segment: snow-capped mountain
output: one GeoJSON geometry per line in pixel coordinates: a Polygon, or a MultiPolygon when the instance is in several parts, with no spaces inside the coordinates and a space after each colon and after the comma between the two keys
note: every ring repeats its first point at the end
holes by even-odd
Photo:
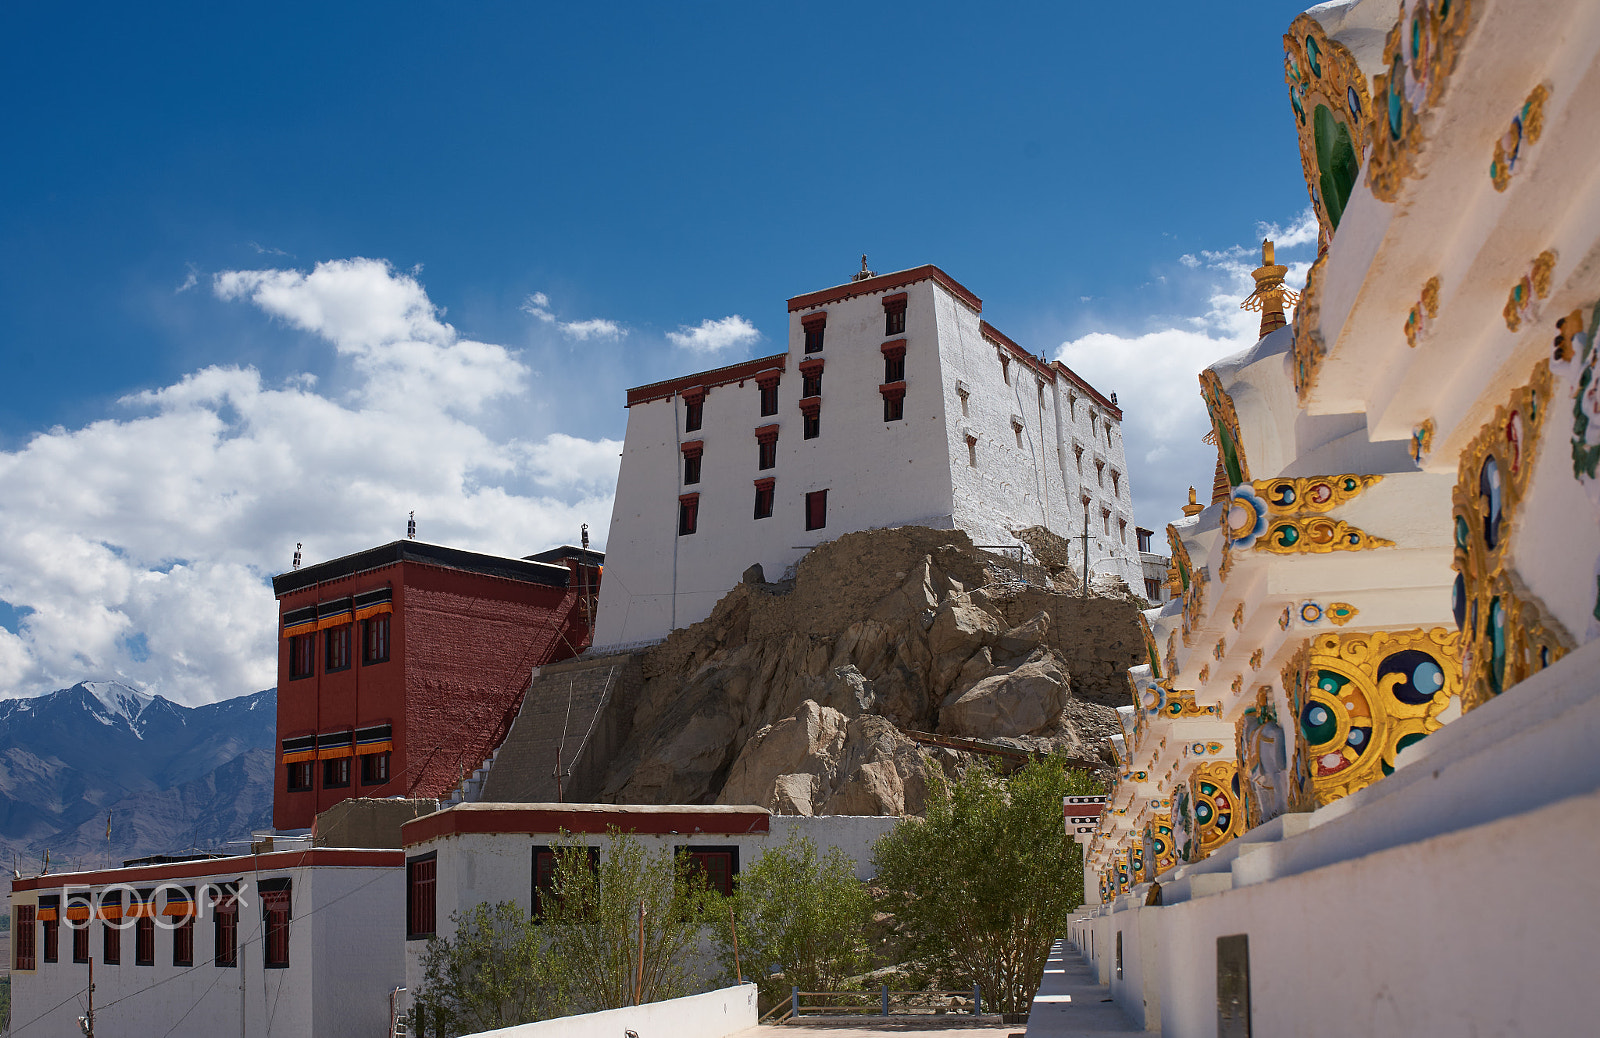
{"type": "Polygon", "coordinates": [[[30,699],[0,700],[0,860],[38,863],[49,848],[54,872],[77,861],[97,867],[132,856],[185,851],[195,847],[223,849],[229,840],[247,838],[252,828],[270,827],[275,725],[275,689],[192,708],[113,682],[95,681],[30,699]],[[108,813],[113,835],[105,840],[108,813]]]}

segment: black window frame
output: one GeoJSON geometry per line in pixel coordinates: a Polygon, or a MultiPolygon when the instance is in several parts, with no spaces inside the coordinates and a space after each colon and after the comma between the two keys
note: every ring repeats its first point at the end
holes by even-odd
{"type": "Polygon", "coordinates": [[[327,759],[323,761],[322,789],[339,789],[350,788],[352,776],[351,757],[347,756],[341,756],[327,759]],[[331,775],[337,778],[342,769],[342,781],[329,781],[331,775]]]}
{"type": "Polygon", "coordinates": [[[347,670],[351,667],[352,655],[352,624],[346,623],[324,630],[324,673],[335,673],[347,670]]]}
{"type": "Polygon", "coordinates": [[[695,399],[684,398],[686,407],[684,429],[687,432],[699,431],[703,424],[703,397],[695,399]]]}
{"type": "Polygon", "coordinates": [[[390,614],[378,614],[361,621],[361,662],[363,666],[388,662],[391,654],[390,640],[392,627],[390,614]]]}
{"type": "Polygon", "coordinates": [[[39,901],[38,907],[41,917],[44,910],[55,909],[55,919],[39,919],[42,929],[42,944],[40,950],[41,961],[48,963],[59,963],[59,939],[62,911],[59,895],[42,895],[39,901]]]}
{"type": "Polygon", "coordinates": [[[884,422],[886,423],[904,420],[904,394],[885,394],[883,399],[884,407],[884,422]]]}
{"type": "Polygon", "coordinates": [[[760,416],[765,417],[778,414],[778,384],[775,380],[764,383],[758,384],[760,395],[760,416]]]}
{"type": "Polygon", "coordinates": [[[698,522],[698,514],[699,494],[681,496],[679,500],[680,507],[678,521],[678,536],[689,536],[696,533],[698,522]]]}
{"type": "Polygon", "coordinates": [[[286,792],[307,792],[315,790],[315,761],[308,760],[291,762],[285,765],[286,773],[286,792]]]}
{"type": "Polygon", "coordinates": [[[820,437],[820,411],[803,414],[803,439],[814,439],[820,437]]]}
{"type": "Polygon", "coordinates": [[[897,301],[885,302],[884,306],[885,318],[885,335],[905,335],[907,300],[903,297],[897,301]]]}
{"type": "Polygon", "coordinates": [[[758,470],[763,471],[775,468],[776,462],[776,438],[758,443],[758,470]]]}
{"type": "Polygon", "coordinates": [[[753,512],[753,519],[758,520],[772,517],[775,495],[775,486],[770,483],[758,483],[755,489],[756,493],[753,512]]]}
{"type": "Polygon", "coordinates": [[[802,319],[803,341],[803,353],[811,354],[820,352],[824,349],[826,320],[825,314],[809,320],[802,319]]]}
{"type": "Polygon", "coordinates": [[[361,755],[360,782],[361,786],[382,785],[391,780],[391,750],[361,755]]]}
{"type": "Polygon", "coordinates": [[[702,466],[702,456],[698,454],[686,454],[683,459],[683,485],[690,485],[698,484],[701,480],[702,466]]]}

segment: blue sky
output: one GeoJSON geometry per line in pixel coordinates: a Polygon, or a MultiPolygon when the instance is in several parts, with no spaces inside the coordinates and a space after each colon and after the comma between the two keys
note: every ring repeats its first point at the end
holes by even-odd
{"type": "Polygon", "coordinates": [[[0,70],[9,161],[0,166],[0,357],[0,695],[32,693],[89,678],[117,678],[194,703],[271,685],[273,603],[264,581],[302,540],[314,561],[398,536],[416,507],[424,538],[520,554],[606,527],[625,387],[784,348],[785,297],[845,281],[864,251],[879,272],[935,262],[985,299],[985,316],[1022,344],[1070,363],[1125,403],[1133,490],[1141,524],[1158,528],[1175,514],[1185,486],[1210,480],[1195,372],[1254,336],[1236,308],[1249,250],[1271,224],[1300,270],[1314,250],[1281,68],[1281,33],[1301,5],[956,5],[365,5],[7,6],[0,29],[16,46],[0,70]]]}

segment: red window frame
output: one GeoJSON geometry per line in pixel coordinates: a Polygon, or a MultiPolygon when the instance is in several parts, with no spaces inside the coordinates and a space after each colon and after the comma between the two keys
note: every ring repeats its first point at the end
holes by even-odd
{"type": "Polygon", "coordinates": [[[194,965],[194,915],[185,917],[179,925],[173,928],[173,966],[190,967],[194,965]]]}
{"type": "Polygon", "coordinates": [[[289,926],[291,917],[291,888],[287,885],[280,889],[259,891],[264,919],[264,968],[287,968],[290,964],[289,926]]]}
{"type": "Polygon", "coordinates": [[[348,669],[351,664],[351,624],[344,624],[324,630],[325,648],[324,673],[332,673],[348,669]]]}
{"type": "Polygon", "coordinates": [[[679,536],[693,535],[697,530],[698,507],[699,493],[679,496],[679,513],[678,532],[679,536]]]}
{"type": "Polygon", "coordinates": [[[90,959],[90,939],[89,935],[90,925],[88,919],[75,921],[79,924],[72,928],[73,932],[73,963],[87,963],[90,959]]]}
{"type": "Polygon", "coordinates": [[[292,680],[310,677],[315,674],[315,643],[316,637],[315,632],[291,636],[288,640],[289,662],[289,678],[292,680]]]}
{"type": "Polygon", "coordinates": [[[54,963],[59,961],[59,937],[60,919],[58,911],[57,918],[43,920],[43,961],[47,963],[54,963]]]}
{"type": "Polygon", "coordinates": [[[805,505],[806,531],[826,528],[827,489],[806,493],[805,505]]]}
{"type": "Polygon", "coordinates": [[[135,964],[153,966],[155,958],[155,942],[154,919],[147,915],[138,917],[135,921],[135,964]]]}
{"type": "Polygon", "coordinates": [[[219,967],[238,967],[238,900],[231,895],[225,895],[217,899],[213,907],[214,949],[214,964],[219,967]]]}
{"type": "MultiPolygon", "coordinates": [[[[532,916],[536,921],[542,920],[545,909],[545,899],[552,896],[554,890],[559,849],[545,845],[535,845],[532,849],[532,875],[531,902],[532,916]]],[[[597,876],[599,869],[599,847],[590,846],[582,849],[587,852],[587,863],[591,876],[597,876]]]]}
{"type": "Polygon", "coordinates": [[[103,937],[102,958],[103,963],[109,965],[121,965],[121,930],[108,920],[104,920],[101,925],[103,937]]]}
{"type": "Polygon", "coordinates": [[[801,408],[803,416],[803,439],[809,439],[818,438],[820,434],[820,398],[810,398],[801,400],[801,408]]]}
{"type": "Polygon", "coordinates": [[[824,344],[826,317],[826,312],[813,314],[802,318],[802,323],[804,339],[803,352],[809,354],[820,352],[823,348],[824,344]]]}
{"type": "Polygon", "coordinates": [[[701,463],[704,446],[701,440],[683,442],[679,447],[683,457],[683,485],[689,485],[698,484],[701,479],[701,463]]]}
{"type": "Polygon", "coordinates": [[[703,405],[705,389],[686,390],[682,395],[685,403],[685,414],[684,431],[689,432],[701,430],[703,422],[703,405]]]}
{"type": "Polygon", "coordinates": [[[362,635],[362,665],[374,664],[388,661],[390,657],[390,615],[381,614],[361,621],[362,635]]]}
{"type": "Polygon", "coordinates": [[[903,420],[904,414],[904,399],[907,385],[902,381],[880,385],[879,390],[884,402],[884,422],[890,422],[903,420]]]}
{"type": "Polygon", "coordinates": [[[737,845],[707,847],[675,846],[675,855],[687,858],[691,869],[698,872],[706,878],[708,888],[726,896],[732,896],[736,879],[739,871],[739,854],[737,845]]]}
{"type": "Polygon", "coordinates": [[[760,414],[762,417],[776,415],[778,411],[778,384],[779,380],[777,376],[768,376],[757,379],[760,393],[760,414]]]}
{"type": "Polygon", "coordinates": [[[775,479],[768,478],[755,481],[755,492],[754,519],[758,520],[770,517],[773,513],[773,507],[775,492],[775,479]]]}
{"type": "Polygon", "coordinates": [[[776,461],[776,444],[779,432],[779,426],[774,424],[756,428],[755,433],[758,443],[758,470],[767,470],[775,467],[776,461]]]}
{"type": "Polygon", "coordinates": [[[407,859],[406,871],[407,887],[406,927],[407,940],[432,937],[436,932],[437,887],[436,854],[431,853],[407,859]]]}
{"type": "Polygon", "coordinates": [[[13,968],[17,970],[37,970],[35,937],[36,905],[18,905],[16,908],[12,936],[15,946],[13,968]]]}
{"type": "Polygon", "coordinates": [[[885,360],[885,370],[884,383],[904,382],[905,378],[905,363],[906,341],[902,339],[884,343],[880,348],[885,360]]]}
{"type": "Polygon", "coordinates": [[[908,297],[906,292],[884,297],[883,304],[885,315],[885,335],[899,335],[905,333],[905,322],[908,297]]]}
{"type": "Polygon", "coordinates": [[[821,358],[816,358],[800,362],[799,366],[802,376],[802,399],[820,397],[824,364],[821,358]]]}
{"type": "Polygon", "coordinates": [[[390,777],[391,752],[385,751],[379,753],[365,754],[361,755],[361,784],[366,785],[380,785],[389,781],[390,777]]]}

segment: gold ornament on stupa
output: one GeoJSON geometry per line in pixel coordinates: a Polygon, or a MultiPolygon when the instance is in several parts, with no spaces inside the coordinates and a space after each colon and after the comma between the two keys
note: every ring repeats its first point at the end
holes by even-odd
{"type": "Polygon", "coordinates": [[[1240,305],[1243,310],[1262,313],[1259,335],[1263,337],[1271,332],[1288,324],[1284,307],[1298,304],[1299,294],[1285,286],[1284,277],[1288,270],[1287,266],[1276,264],[1274,244],[1270,239],[1262,242],[1262,265],[1252,272],[1256,285],[1254,292],[1240,305]]]}

